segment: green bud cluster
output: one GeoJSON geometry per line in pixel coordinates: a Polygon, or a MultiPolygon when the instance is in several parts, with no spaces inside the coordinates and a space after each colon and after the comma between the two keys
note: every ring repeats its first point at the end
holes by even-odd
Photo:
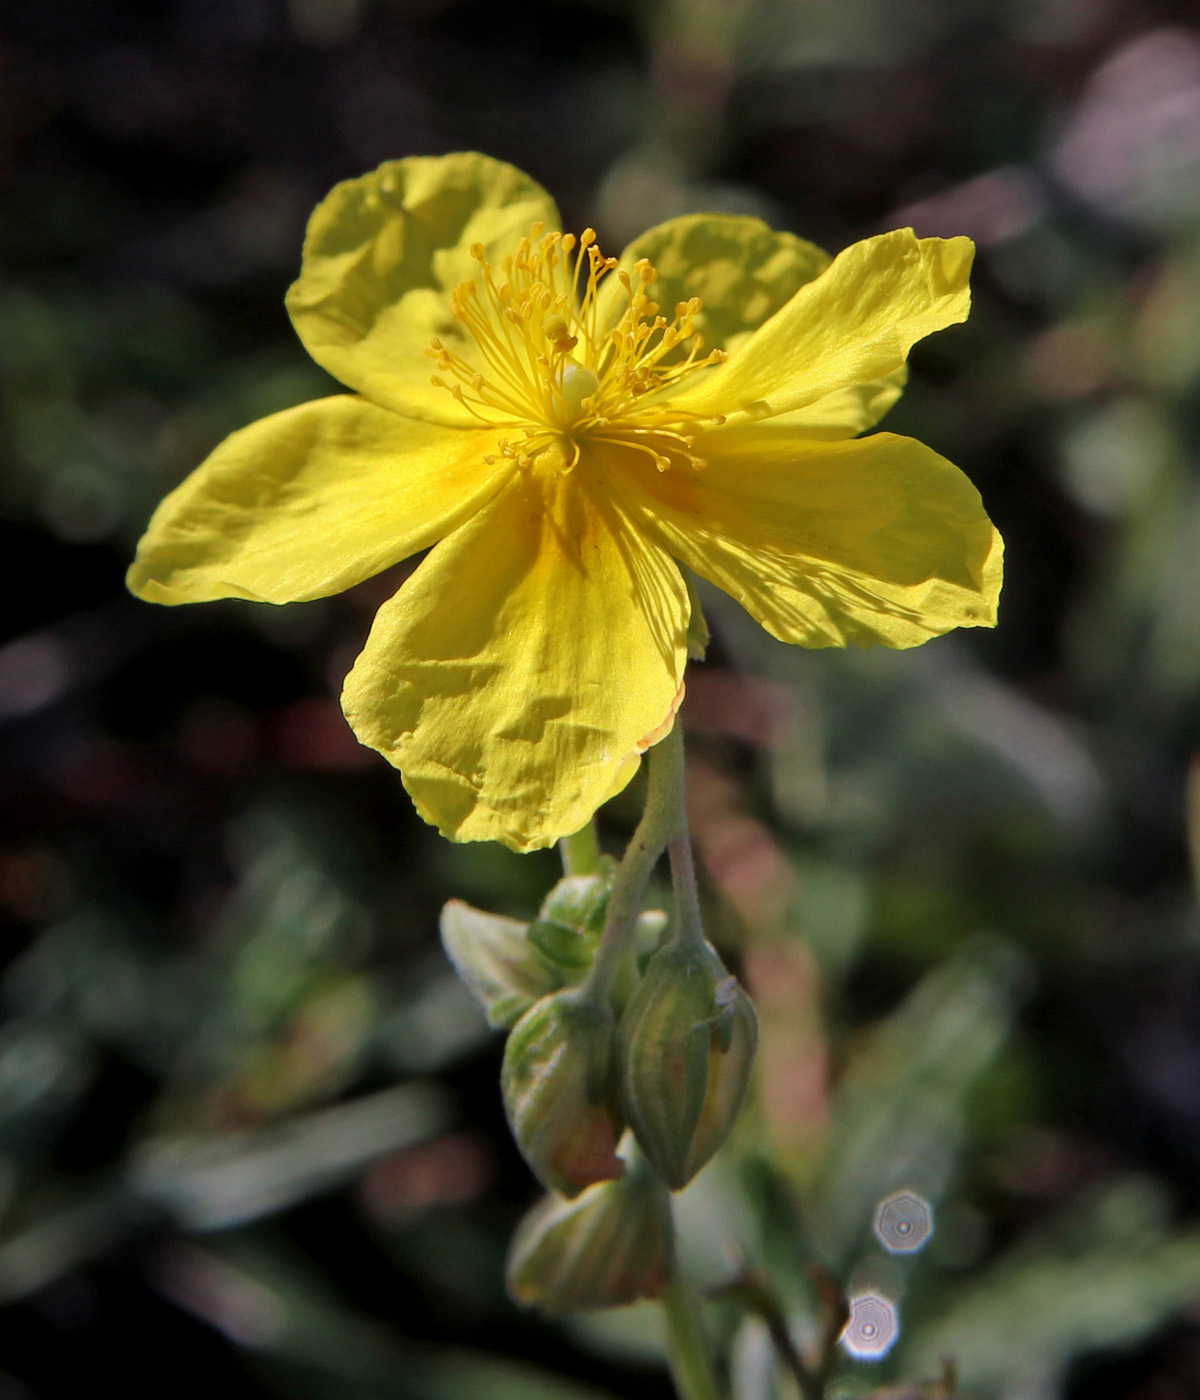
{"type": "Polygon", "coordinates": [[[697,934],[677,935],[659,947],[667,920],[659,910],[640,915],[632,950],[600,992],[588,978],[604,929],[616,865],[606,859],[595,874],[564,877],[547,896],[535,921],[526,924],[451,901],[443,911],[441,929],[446,952],[496,1028],[509,1030],[501,1084],[509,1123],[525,1160],[552,1195],[527,1218],[514,1243],[508,1272],[512,1296],[551,1311],[613,1306],[660,1292],[671,1268],[672,1234],[668,1190],[680,1190],[711,1159],[733,1128],[745,1096],[757,1043],[752,1004],[713,948],[697,934]],[[635,1142],[621,1143],[627,1125],[635,1142]]]}
{"type": "Polygon", "coordinates": [[[607,1002],[593,1000],[576,990],[591,966],[604,925],[616,863],[606,858],[595,874],[564,877],[548,894],[535,921],[529,924],[479,911],[457,900],[446,904],[440,921],[443,943],[461,978],[481,1002],[491,1026],[511,1031],[501,1075],[507,1115],[517,1143],[534,1173],[551,1190],[570,1197],[597,1181],[619,1178],[625,1167],[615,1150],[623,1125],[615,1094],[613,1012],[607,1002]]]}
{"type": "MultiPolygon", "coordinates": [[[[440,924],[443,946],[461,979],[480,1002],[492,1027],[507,1030],[538,1000],[562,988],[581,983],[593,961],[605,921],[616,865],[610,857],[604,857],[596,874],[568,876],[557,882],[544,901],[537,917],[532,924],[479,910],[459,900],[450,900],[443,908],[440,924]]],[[[647,953],[655,946],[668,920],[661,910],[646,910],[638,917],[637,946],[647,953]]]]}

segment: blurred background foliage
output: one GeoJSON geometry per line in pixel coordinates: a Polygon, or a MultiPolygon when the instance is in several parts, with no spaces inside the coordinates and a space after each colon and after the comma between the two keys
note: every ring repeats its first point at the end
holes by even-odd
{"type": "MultiPolygon", "coordinates": [[[[500,1048],[439,950],[436,914],[450,895],[528,919],[557,873],[556,857],[447,845],[415,818],[391,770],[349,736],[335,697],[375,608],[404,570],[321,604],[154,609],[125,596],[121,575],[150,509],[230,429],[334,387],[294,341],[282,307],[308,210],[332,183],[390,157],[476,147],[521,165],[557,194],[569,229],[593,222],[610,251],[653,222],[693,209],[753,213],[835,249],[886,227],[974,236],[980,248],[971,322],[918,348],[910,387],[885,426],[923,438],[971,474],[1008,541],[1008,578],[998,631],[943,639],[913,653],[801,653],[777,645],[719,596],[705,595],[716,640],[686,702],[692,814],[715,937],[755,993],[763,1028],[759,1087],[734,1144],[681,1199],[689,1272],[710,1291],[736,1400],[788,1400],[765,1322],[746,1306],[747,1280],[771,1273],[797,1346],[816,1326],[813,1263],[834,1271],[855,1298],[839,1395],[935,1377],[953,1355],[964,1393],[1001,1400],[1179,1400],[1200,1395],[1200,935],[1189,858],[1187,777],[1200,711],[1200,26],[1193,0],[810,0],[5,0],[0,9],[0,704],[0,1006],[0,1400],[71,1396],[103,1374],[128,1393],[361,1400],[645,1400],[668,1393],[653,1306],[546,1325],[504,1299],[505,1241],[537,1191],[506,1135],[496,1086],[500,1048]]],[[[603,839],[617,851],[637,812],[630,796],[605,813],[603,839]]],[[[1191,862],[1200,861],[1200,796],[1192,797],[1191,862]]]]}

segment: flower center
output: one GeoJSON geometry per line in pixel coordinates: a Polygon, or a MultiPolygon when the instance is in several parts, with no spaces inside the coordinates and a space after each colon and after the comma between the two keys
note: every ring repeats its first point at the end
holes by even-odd
{"type": "Polygon", "coordinates": [[[577,239],[535,225],[496,274],[479,243],[470,249],[481,269],[478,276],[457,284],[450,297],[451,310],[474,339],[478,363],[470,363],[435,337],[426,352],[439,368],[432,384],[446,390],[484,424],[515,428],[521,436],[502,440],[499,451],[523,467],[537,463],[569,472],[578,462],[584,442],[620,444],[650,457],[661,472],[676,464],[701,469],[705,461],[692,453],[693,440],[687,430],[698,422],[722,421],[671,407],[671,391],[687,376],[727,358],[721,349],[702,355],[703,339],[694,326],[703,303],[697,297],[678,304],[670,321],[646,292],[658,275],[646,258],[615,274],[621,290],[611,297],[609,278],[618,260],[603,256],[590,227],[577,239]]]}

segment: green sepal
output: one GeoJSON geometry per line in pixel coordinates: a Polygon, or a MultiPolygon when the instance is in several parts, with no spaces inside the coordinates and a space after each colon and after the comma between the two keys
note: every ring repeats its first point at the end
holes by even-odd
{"type": "Polygon", "coordinates": [[[463,982],[482,1004],[489,1024],[496,1029],[510,1028],[537,1000],[561,988],[565,979],[529,942],[527,923],[478,910],[460,900],[451,900],[444,906],[439,923],[443,947],[463,982]]]}
{"type": "Polygon", "coordinates": [[[533,1209],[519,1225],[510,1248],[507,1270],[507,1288],[515,1301],[555,1314],[619,1306],[661,1294],[673,1267],[674,1234],[668,1192],[645,1163],[634,1162],[620,1179],[594,1184],[572,1201],[550,1196],[533,1209]]]}
{"type": "Polygon", "coordinates": [[[756,1018],[750,1001],[709,944],[676,941],[654,954],[621,1020],[618,1035],[622,1111],[646,1156],[671,1189],[681,1189],[710,1159],[729,1135],[745,1097],[757,1042],[756,1018]]]}
{"type": "Polygon", "coordinates": [[[572,1198],[590,1184],[620,1176],[625,1166],[614,1150],[623,1127],[617,1111],[613,1066],[613,1016],[607,1004],[568,988],[540,1000],[519,1019],[507,1042],[500,1082],[509,1123],[523,1156],[544,1186],[572,1198]]]}

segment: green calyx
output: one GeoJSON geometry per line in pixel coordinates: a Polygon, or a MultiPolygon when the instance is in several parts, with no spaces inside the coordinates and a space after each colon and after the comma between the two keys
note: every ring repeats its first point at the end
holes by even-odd
{"type": "Polygon", "coordinates": [[[622,1127],[615,1104],[613,1065],[613,1016],[606,1003],[591,998],[572,988],[538,1000],[516,1023],[506,1045],[501,1084],[507,1116],[519,1148],[539,1180],[551,1190],[572,1198],[592,1183],[620,1177],[625,1168],[615,1149],[622,1127]]]}
{"type": "Polygon", "coordinates": [[[661,1177],[673,1190],[681,1189],[712,1157],[729,1135],[745,1097],[757,1043],[757,1023],[751,1002],[709,944],[686,939],[672,943],[653,955],[622,1019],[618,1035],[621,1105],[642,1149],[661,1177]]]}
{"type": "Polygon", "coordinates": [[[537,1000],[559,989],[564,983],[554,967],[530,945],[526,923],[479,910],[459,900],[450,900],[441,911],[440,929],[443,946],[459,976],[483,1007],[489,1024],[495,1029],[509,1029],[537,1000]]]}
{"type": "Polygon", "coordinates": [[[593,1185],[571,1202],[551,1196],[534,1208],[518,1228],[510,1250],[507,1272],[508,1291],[515,1300],[553,1314],[619,1306],[661,1294],[673,1268],[674,1238],[669,1195],[651,1169],[634,1158],[622,1178],[593,1185]]]}

